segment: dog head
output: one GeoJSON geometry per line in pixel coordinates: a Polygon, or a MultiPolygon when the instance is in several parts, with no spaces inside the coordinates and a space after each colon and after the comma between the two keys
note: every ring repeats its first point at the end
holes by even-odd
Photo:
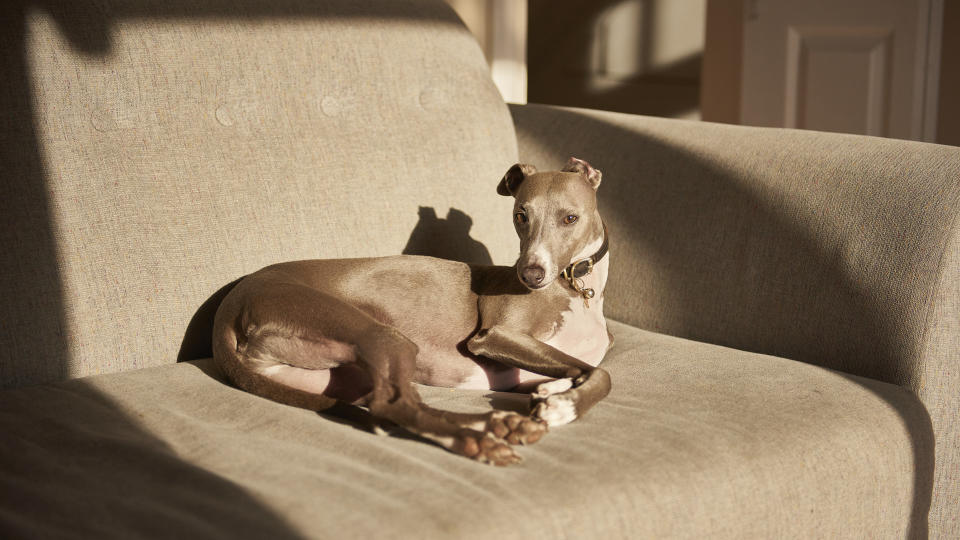
{"type": "Polygon", "coordinates": [[[603,240],[603,225],[597,207],[596,192],[601,181],[602,174],[585,161],[571,157],[561,171],[539,172],[532,165],[516,164],[507,171],[497,188],[498,194],[514,197],[513,223],[520,239],[520,254],[516,265],[519,280],[530,289],[540,289],[552,283],[566,266],[573,262],[590,256],[598,250],[603,240]]]}

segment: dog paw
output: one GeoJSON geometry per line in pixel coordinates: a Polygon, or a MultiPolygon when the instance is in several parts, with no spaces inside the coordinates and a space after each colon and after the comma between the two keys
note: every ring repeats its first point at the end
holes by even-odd
{"type": "Polygon", "coordinates": [[[511,444],[519,444],[523,445],[535,443],[548,431],[548,425],[540,419],[511,412],[495,411],[489,417],[487,428],[494,436],[511,444]]]}
{"type": "Polygon", "coordinates": [[[550,396],[564,392],[570,389],[574,386],[574,381],[569,378],[562,378],[543,383],[538,385],[535,391],[531,396],[535,399],[544,399],[550,396]]]}
{"type": "Polygon", "coordinates": [[[522,459],[512,448],[509,444],[497,438],[490,433],[471,432],[460,437],[461,448],[459,453],[479,462],[499,466],[503,466],[520,463],[522,459]]]}
{"type": "Polygon", "coordinates": [[[565,394],[554,394],[535,404],[532,413],[533,416],[542,420],[549,426],[557,426],[567,424],[571,422],[577,418],[576,403],[574,399],[570,396],[565,394]]]}

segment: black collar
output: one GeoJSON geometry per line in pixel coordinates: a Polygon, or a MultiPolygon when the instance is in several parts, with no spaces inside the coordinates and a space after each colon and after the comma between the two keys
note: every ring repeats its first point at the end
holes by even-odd
{"type": "Polygon", "coordinates": [[[596,253],[587,258],[578,260],[573,262],[562,271],[561,276],[569,281],[589,275],[592,271],[594,265],[602,259],[607,254],[609,245],[608,239],[609,235],[605,224],[603,224],[603,231],[604,235],[602,244],[596,253]]]}

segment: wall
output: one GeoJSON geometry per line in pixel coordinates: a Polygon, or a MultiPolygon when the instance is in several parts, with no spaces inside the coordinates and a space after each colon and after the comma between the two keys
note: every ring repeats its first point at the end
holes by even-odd
{"type": "Polygon", "coordinates": [[[491,70],[491,75],[504,100],[510,103],[526,103],[527,97],[527,3],[523,0],[446,0],[475,36],[483,51],[491,70]]]}
{"type": "Polygon", "coordinates": [[[944,4],[940,75],[939,88],[939,103],[936,142],[949,145],[960,146],[960,2],[948,0],[944,4]]]}
{"type": "Polygon", "coordinates": [[[529,42],[528,47],[529,101],[661,116],[700,119],[700,75],[706,15],[706,0],[598,0],[587,2],[572,0],[529,0],[529,42]]]}

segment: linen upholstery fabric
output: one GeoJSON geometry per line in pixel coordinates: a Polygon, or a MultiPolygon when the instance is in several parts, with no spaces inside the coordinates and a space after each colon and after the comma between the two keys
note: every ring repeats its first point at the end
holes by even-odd
{"type": "Polygon", "coordinates": [[[522,159],[547,166],[559,164],[571,154],[588,156],[605,173],[600,193],[601,207],[614,239],[629,238],[614,244],[605,314],[640,327],[697,340],[795,359],[903,386],[918,395],[930,413],[937,439],[936,474],[930,531],[945,538],[960,538],[960,309],[960,151],[955,147],[837,134],[705,124],[545,106],[512,106],[522,159]]]}
{"type": "MultiPolygon", "coordinates": [[[[538,444],[521,449],[523,464],[502,469],[474,463],[419,441],[376,436],[347,421],[335,421],[262,399],[222,384],[209,360],[96,377],[0,393],[0,420],[12,436],[0,449],[0,535],[128,537],[139,535],[192,537],[481,538],[636,538],[701,537],[722,538],[901,537],[918,532],[910,527],[922,521],[928,501],[915,479],[930,475],[930,429],[917,438],[907,426],[924,425],[925,410],[912,394],[899,387],[796,362],[660,335],[610,322],[618,343],[604,362],[616,383],[609,398],[597,405],[582,422],[555,428],[538,444]]],[[[450,409],[483,410],[492,401],[504,407],[525,405],[524,395],[422,388],[427,401],[450,409]]]]}
{"type": "Polygon", "coordinates": [[[493,195],[498,181],[517,156],[510,115],[490,78],[480,47],[444,2],[436,1],[250,0],[200,2],[129,0],[64,0],[17,12],[8,5],[0,20],[6,73],[0,139],[10,198],[4,203],[0,241],[12,257],[4,258],[0,282],[5,300],[0,307],[0,385],[7,387],[174,362],[191,317],[210,295],[236,278],[269,264],[285,260],[395,254],[404,249],[423,206],[444,217],[452,208],[475,220],[470,235],[482,239],[494,262],[512,263],[516,250],[508,200],[493,195]]]}

